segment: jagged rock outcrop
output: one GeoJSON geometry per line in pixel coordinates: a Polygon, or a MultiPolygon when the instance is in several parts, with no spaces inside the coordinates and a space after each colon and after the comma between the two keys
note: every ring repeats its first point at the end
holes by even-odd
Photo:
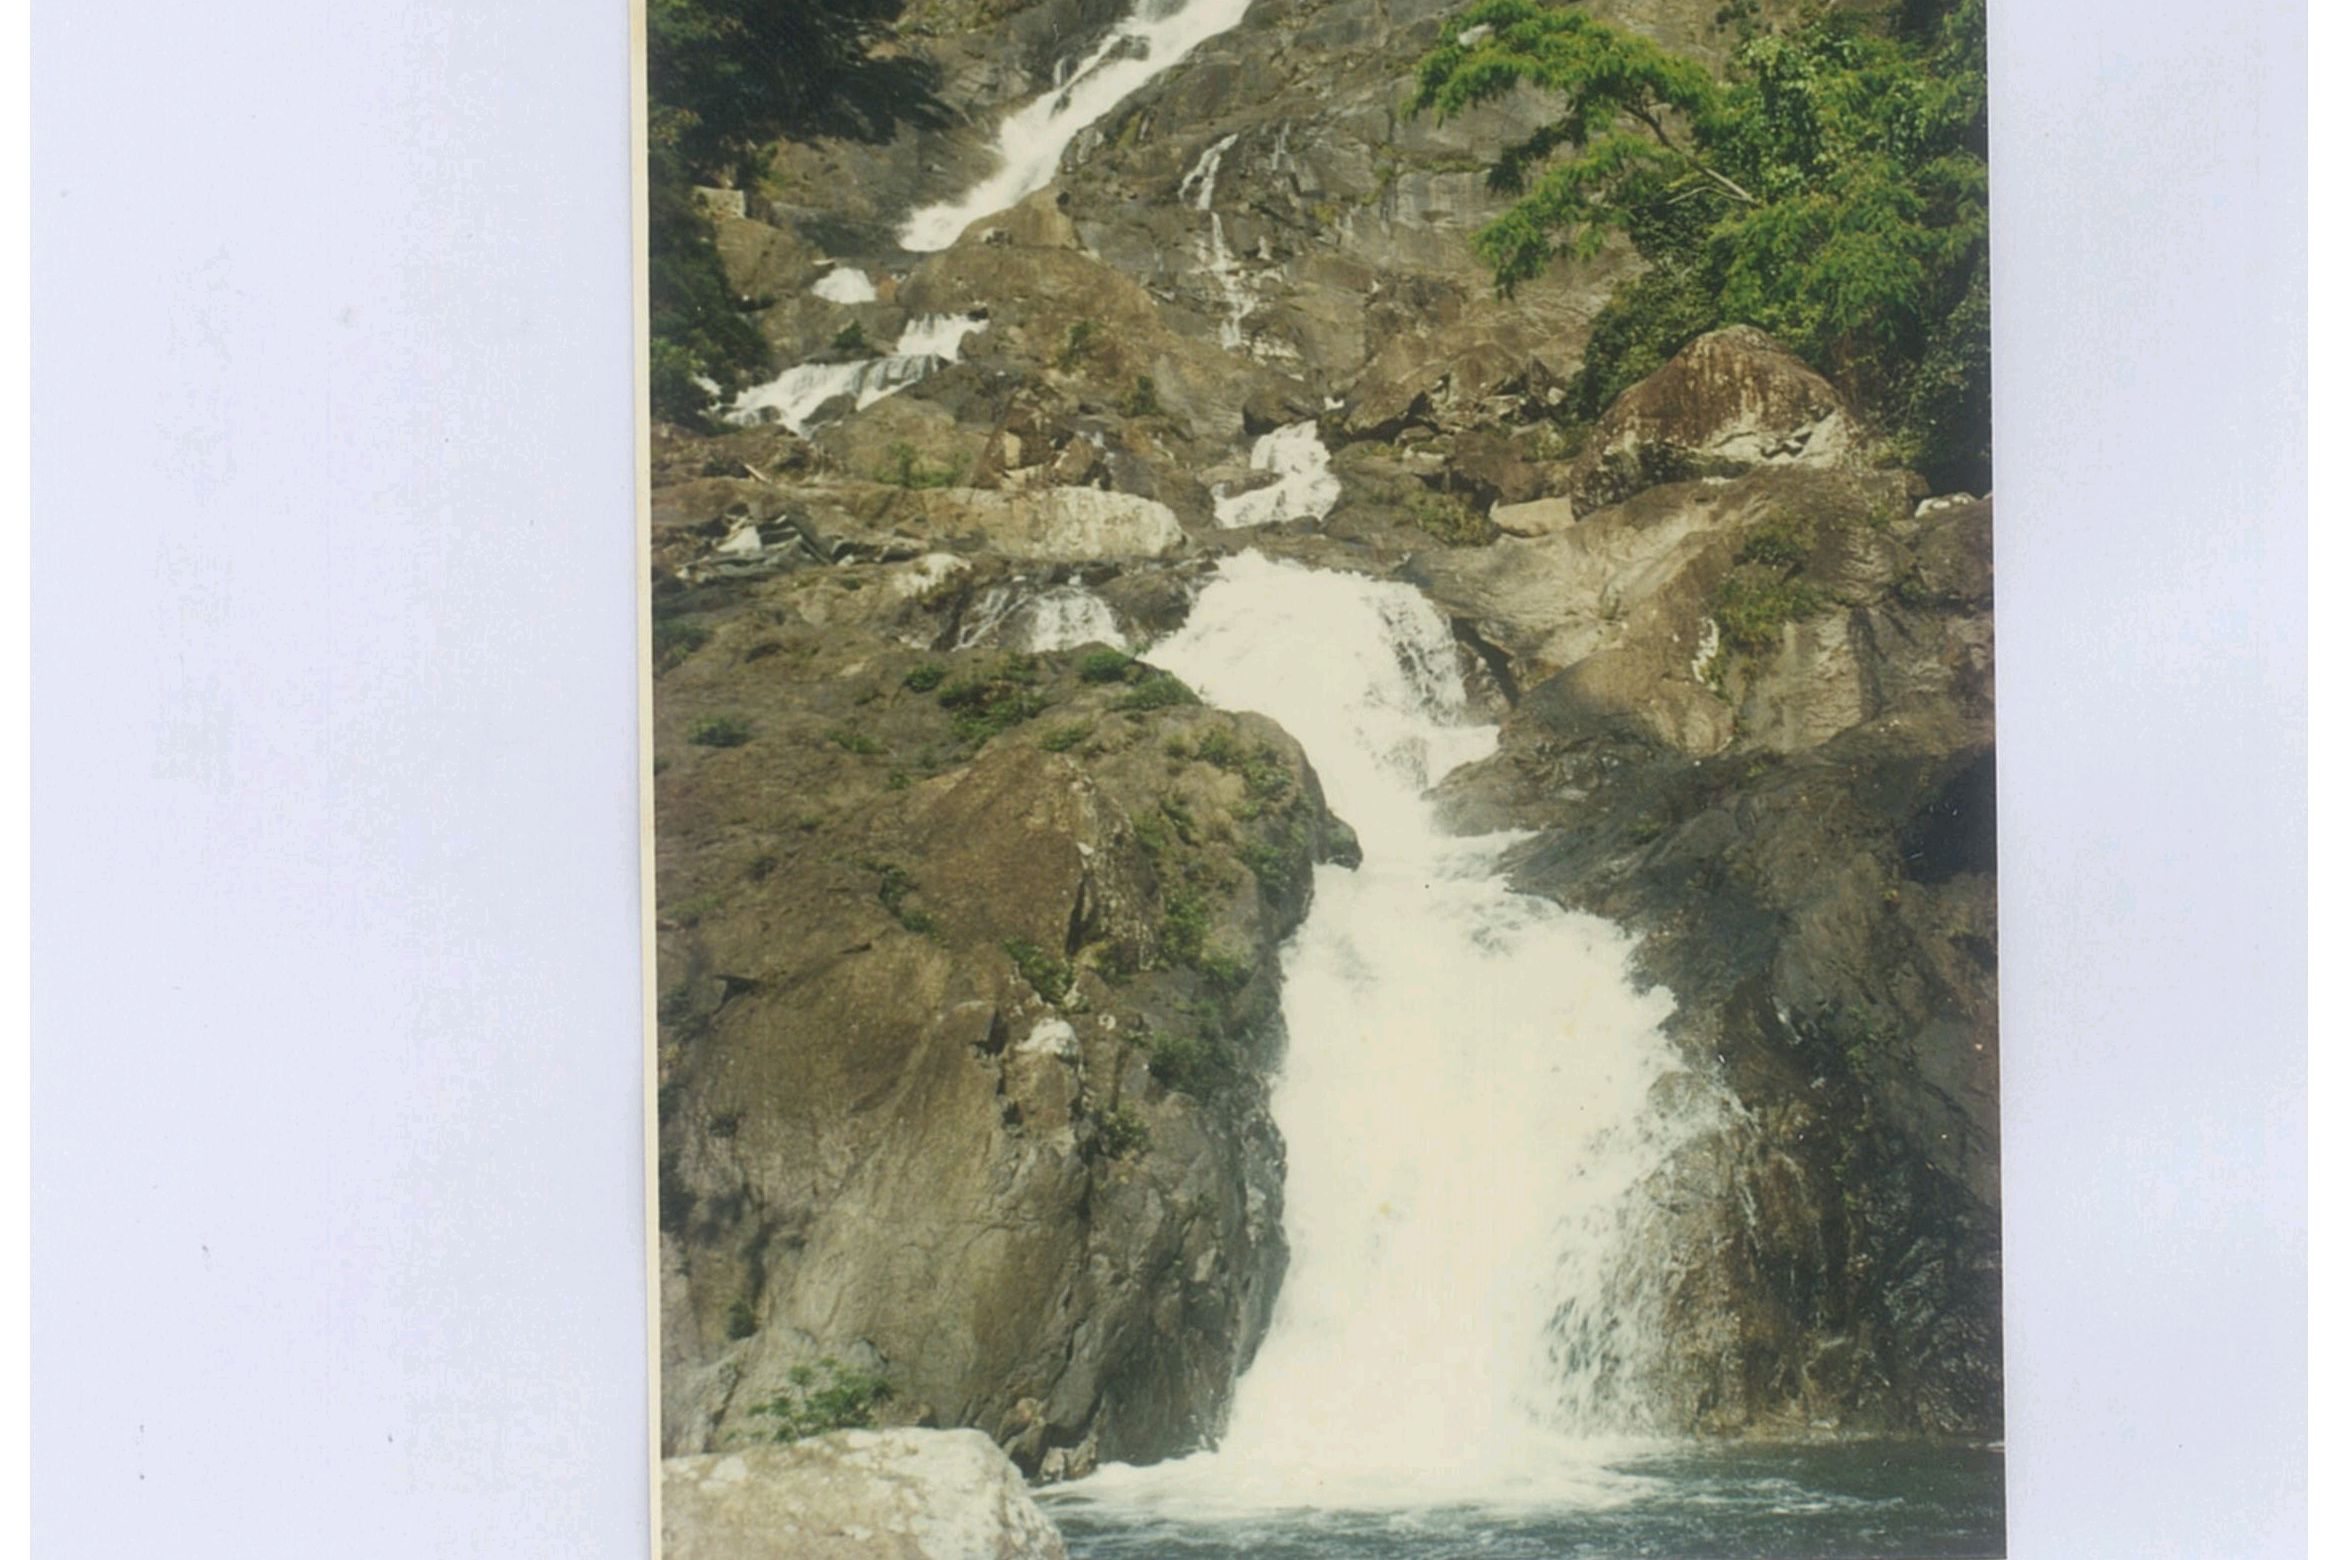
{"type": "Polygon", "coordinates": [[[666,1459],[662,1469],[662,1554],[669,1560],[1065,1560],[1063,1540],[1032,1500],[1015,1468],[989,1439],[968,1431],[844,1431],[786,1446],[761,1446],[726,1453],[666,1459]]]}
{"type": "Polygon", "coordinates": [[[1677,1205],[1676,1247],[1703,1255],[1682,1269],[1670,1300],[1674,1396],[1682,1422],[1714,1431],[1997,1434],[2001,1423],[1990,503],[1912,509],[1875,475],[1776,470],[1652,489],[1561,534],[1514,548],[1510,561],[1433,584],[1533,669],[1495,758],[1448,783],[1447,806],[1467,823],[1539,830],[1511,859],[1515,882],[1619,921],[1643,935],[1641,966],[1677,997],[1676,1039],[1721,1070],[1744,1113],[1679,1173],[1707,1192],[1677,1205]],[[1539,609],[1556,592],[1578,604],[1563,614],[1539,609]]]}
{"type": "Polygon", "coordinates": [[[1280,1048],[1274,949],[1305,911],[1313,861],[1353,851],[1296,745],[1269,721],[1203,709],[1174,681],[1103,650],[1035,656],[990,649],[938,657],[923,646],[955,640],[995,571],[930,554],[912,562],[822,566],[666,591],[658,615],[659,1081],[666,1451],[728,1448],[760,1434],[755,1410],[792,1395],[792,1370],[832,1358],[887,1382],[891,1417],[984,1429],[1034,1473],[1186,1450],[1215,1429],[1233,1379],[1257,1345],[1283,1265],[1280,1149],[1262,1083],[1280,1048]]]}

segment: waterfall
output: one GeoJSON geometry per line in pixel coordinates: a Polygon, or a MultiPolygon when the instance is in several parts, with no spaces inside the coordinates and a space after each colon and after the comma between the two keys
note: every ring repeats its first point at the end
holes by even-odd
{"type": "Polygon", "coordinates": [[[965,336],[985,328],[985,321],[969,315],[927,315],[910,320],[892,354],[869,359],[791,367],[772,380],[742,392],[724,417],[737,425],[775,418],[792,432],[802,434],[820,409],[838,397],[850,397],[857,411],[924,379],[947,363],[957,361],[965,336]]]}
{"type": "Polygon", "coordinates": [[[826,273],[814,283],[810,290],[813,295],[828,301],[849,305],[875,302],[877,295],[874,284],[866,272],[856,268],[840,266],[826,273]]]}
{"type": "Polygon", "coordinates": [[[1028,652],[1064,651],[1097,642],[1126,652],[1133,647],[1109,604],[1082,584],[1063,584],[1031,593],[1021,580],[988,589],[973,602],[952,649],[965,649],[994,644],[1028,652]]]}
{"type": "Polygon", "coordinates": [[[1092,592],[1078,585],[1064,585],[1044,592],[1028,604],[1021,634],[1022,648],[1036,652],[1067,650],[1096,642],[1127,652],[1131,647],[1110,606],[1092,592]]]}
{"type": "Polygon", "coordinates": [[[1250,463],[1253,470],[1271,473],[1276,480],[1266,486],[1236,494],[1214,489],[1214,516],[1221,527],[1238,528],[1327,516],[1342,490],[1314,419],[1273,430],[1255,440],[1250,463]]]}
{"type": "Polygon", "coordinates": [[[1208,218],[1208,231],[1199,248],[1199,257],[1228,312],[1220,327],[1221,345],[1230,350],[1244,349],[1244,324],[1259,302],[1258,295],[1241,273],[1226,237],[1222,216],[1213,209],[1217,178],[1224,155],[1239,136],[1233,132],[1208,147],[1179,185],[1179,196],[1208,218]]]}
{"type": "Polygon", "coordinates": [[[1108,1467],[1081,1487],[1085,1498],[1154,1501],[1177,1507],[1364,1507],[1507,1499],[1589,1501],[1623,1497],[1599,1456],[1650,1426],[1643,1393],[1660,1345],[1650,1180],[1714,1114],[1715,1095],[1690,1081],[1660,1028],[1673,1006],[1664,990],[1636,988],[1626,934],[1607,923],[1507,889],[1496,859],[1517,836],[1457,838],[1440,829],[1424,791],[1457,766],[1493,751],[1495,728],[1469,721],[1457,652],[1445,623],[1412,587],[1243,555],[1224,561],[1183,628],[1147,653],[1219,706],[1268,713],[1301,740],[1333,806],[1359,833],[1360,868],[1320,867],[1310,914],[1282,955],[1288,1051],[1270,1103],[1289,1150],[1284,1214],[1293,1257],[1265,1341],[1238,1387],[1220,1448],[1156,1468],[1108,1467]]]}
{"type": "Polygon", "coordinates": [[[1182,60],[1204,41],[1235,26],[1248,8],[1251,0],[1137,0],[1136,7],[1069,71],[1060,64],[1053,89],[1003,120],[995,143],[996,171],[960,198],[913,211],[898,236],[904,249],[928,252],[947,248],[974,222],[1012,206],[1053,179],[1066,149],[1080,132],[1101,119],[1129,95],[1182,60]]]}

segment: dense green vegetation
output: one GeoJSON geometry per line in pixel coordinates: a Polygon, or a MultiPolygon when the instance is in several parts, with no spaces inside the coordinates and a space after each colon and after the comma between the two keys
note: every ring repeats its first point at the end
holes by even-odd
{"type": "Polygon", "coordinates": [[[694,205],[692,187],[710,183],[753,189],[764,176],[763,150],[782,134],[890,135],[901,120],[922,121],[933,113],[924,67],[906,58],[873,58],[870,46],[898,10],[901,0],[648,0],[647,25],[650,390],[653,416],[695,424],[769,365],[769,350],[753,319],[754,302],[733,293],[717,257],[711,223],[694,205]]]}
{"type": "Polygon", "coordinates": [[[1820,13],[1783,32],[1748,32],[1723,75],[1569,6],[1536,0],[1483,0],[1446,24],[1439,44],[1419,65],[1414,109],[1446,116],[1529,85],[1560,97],[1564,112],[1500,154],[1488,179],[1516,202],[1474,240],[1505,293],[1538,274],[1560,253],[1589,259],[1620,233],[1648,265],[1603,308],[1565,410],[1586,420],[1695,336],[1722,323],[1750,323],[1775,335],[1834,381],[1901,442],[1905,458],[1939,484],[1989,487],[1986,100],[1983,10],[1979,0],[1908,0],[1888,18],[1820,13]]]}
{"type": "Polygon", "coordinates": [[[772,1440],[787,1443],[837,1430],[871,1428],[878,1408],[892,1396],[892,1387],[883,1377],[824,1357],[814,1364],[791,1367],[788,1387],[778,1396],[748,1410],[753,1415],[770,1421],[769,1432],[772,1440]]]}

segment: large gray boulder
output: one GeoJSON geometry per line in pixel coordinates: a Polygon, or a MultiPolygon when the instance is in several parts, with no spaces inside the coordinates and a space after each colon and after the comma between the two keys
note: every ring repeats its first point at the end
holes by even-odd
{"type": "Polygon", "coordinates": [[[840,1432],[789,1445],[668,1459],[662,1472],[664,1560],[1064,1560],[1065,1548],[1053,1525],[1032,1501],[1017,1470],[993,1442],[973,1431],[910,1430],[840,1432]]]}

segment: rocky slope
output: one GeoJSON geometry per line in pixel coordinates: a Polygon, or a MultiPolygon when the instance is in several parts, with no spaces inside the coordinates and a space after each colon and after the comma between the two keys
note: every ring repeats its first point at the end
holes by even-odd
{"type": "MultiPolygon", "coordinates": [[[[1074,140],[1057,182],[930,255],[897,246],[901,218],[981,176],[989,127],[1119,17],[1111,3],[922,0],[904,10],[899,45],[932,61],[942,112],[887,139],[782,146],[773,184],[717,223],[725,257],[785,365],[862,362],[949,315],[967,332],[894,385],[713,438],[661,428],[653,447],[665,1449],[693,1453],[749,1441],[798,1366],[832,1357],[890,1382],[889,1416],[984,1429],[1032,1474],[1169,1454],[1207,1440],[1264,1325],[1283,1264],[1280,1148],[1263,1100],[1278,1041],[1273,948],[1305,912],[1312,864],[1348,849],[1295,745],[1265,721],[1206,710],[1082,640],[1145,641],[1176,624],[1211,552],[1243,546],[1414,582],[1452,619],[1503,747],[1444,794],[1458,823],[1536,831],[1512,858],[1518,881],[1642,932],[1644,969],[1678,996],[1677,1039],[1744,1107],[1677,1175],[1674,1400],[1686,1428],[1995,1433],[1998,1416],[1991,752],[1989,502],[1926,500],[1823,380],[1754,332],[1718,331],[1628,394],[1577,442],[1548,416],[1628,255],[1563,267],[1499,303],[1466,241],[1499,207],[1478,170],[1537,113],[1529,101],[1443,125],[1402,114],[1412,64],[1451,7],[1431,0],[1266,0],[1074,140]]],[[[1725,34],[1710,2],[1619,0],[1593,8],[1681,48],[1718,50],[1725,34]]]]}
{"type": "Polygon", "coordinates": [[[932,554],[912,562],[830,565],[674,588],[659,600],[660,1104],[668,1450],[698,1450],[754,1437],[757,1409],[790,1393],[790,1369],[829,1356],[887,1379],[898,1415],[990,1430],[1033,1472],[1094,1454],[1160,1455],[1204,1435],[1260,1332],[1282,1262],[1279,1147],[1260,1084],[1278,1048],[1273,950],[1303,913],[1313,861],[1349,849],[1297,747],[1268,721],[1200,709],[1181,685],[1106,648],[1039,656],[994,649],[935,656],[993,574],[932,554]]]}

